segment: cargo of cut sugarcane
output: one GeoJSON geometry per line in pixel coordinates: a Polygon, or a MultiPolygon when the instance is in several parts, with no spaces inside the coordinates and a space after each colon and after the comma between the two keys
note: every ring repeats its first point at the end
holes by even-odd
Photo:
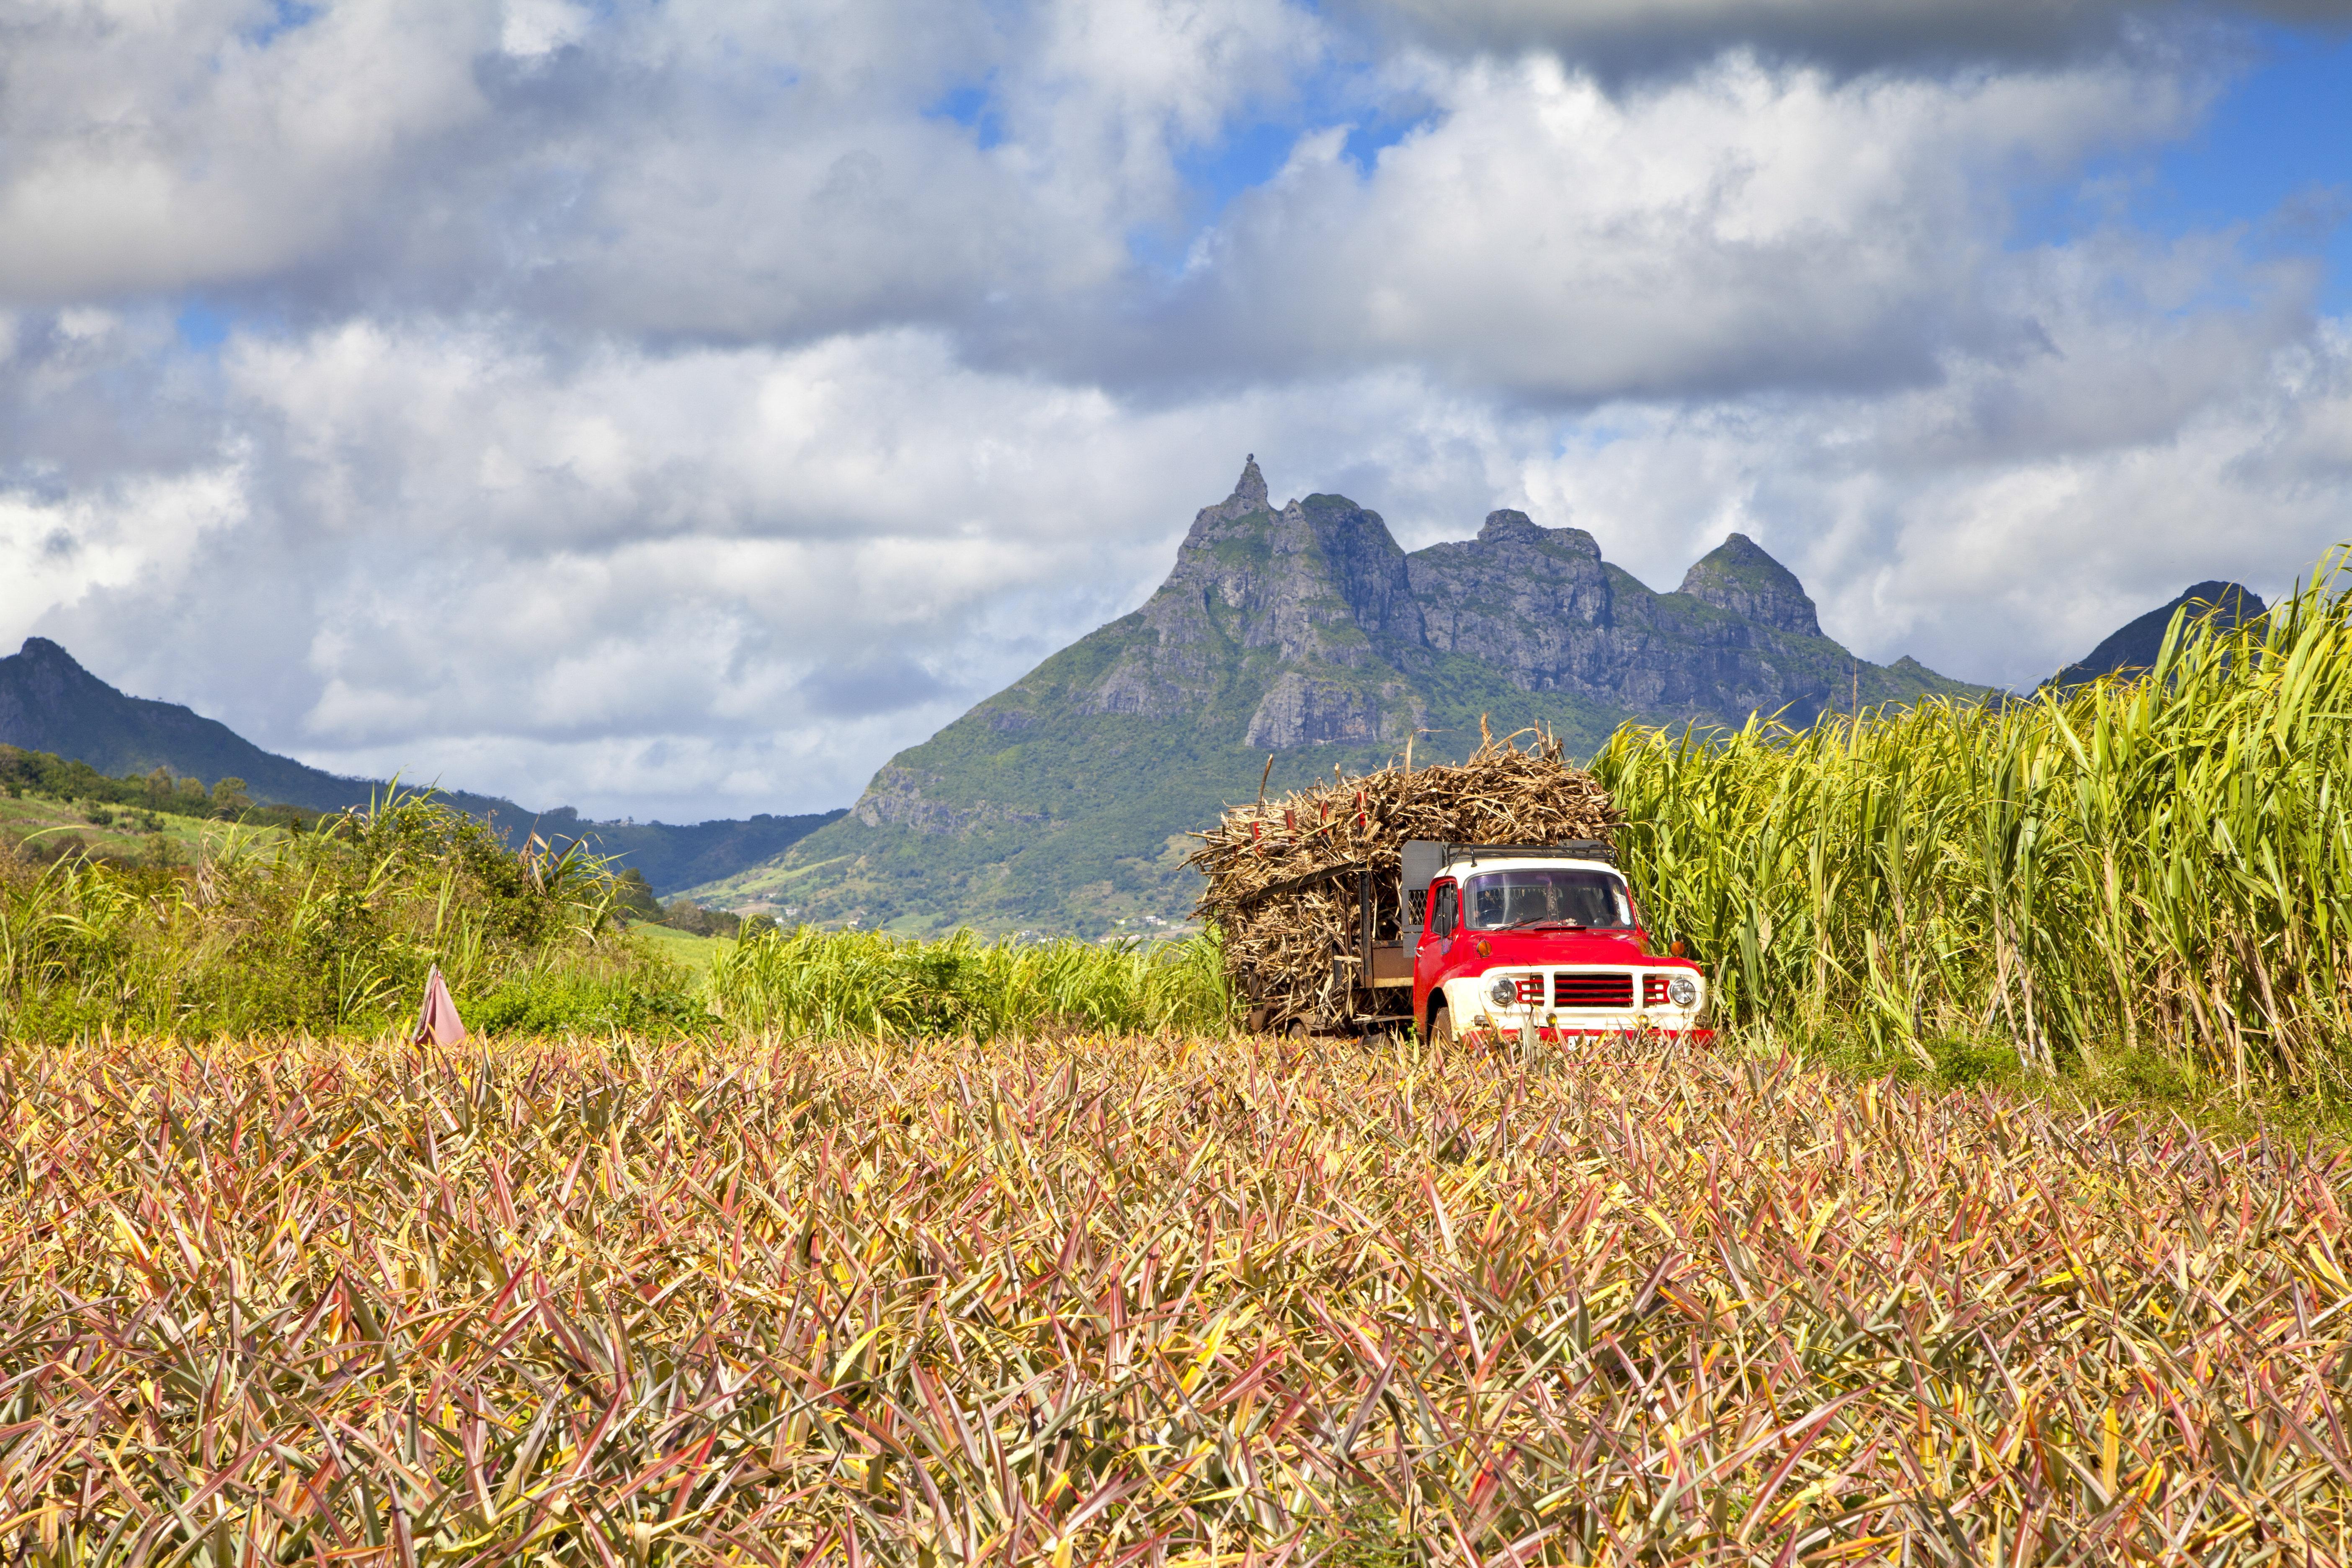
{"type": "Polygon", "coordinates": [[[1627,727],[1590,763],[1622,819],[1613,837],[1659,930],[1682,938],[1706,960],[1724,1021],[1795,1033],[1854,1035],[1874,1049],[1927,1061],[1939,1041],[1996,1039],[2041,1069],[2097,1068],[2151,1058],[2226,1090],[2345,1093],[2352,1019],[2352,611],[2340,555],[2262,618],[2230,630],[2179,618],[2147,671],[2000,702],[1927,701],[1792,729],[1759,720],[1738,731],[1627,727]]]}

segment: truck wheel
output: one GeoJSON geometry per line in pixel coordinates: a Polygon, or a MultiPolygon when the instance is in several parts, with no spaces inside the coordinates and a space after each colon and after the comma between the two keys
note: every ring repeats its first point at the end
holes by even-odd
{"type": "Polygon", "coordinates": [[[1456,1038],[1449,1008],[1441,1001],[1433,1011],[1427,1036],[1432,1043],[1445,1046],[1455,1044],[1456,1038]]]}

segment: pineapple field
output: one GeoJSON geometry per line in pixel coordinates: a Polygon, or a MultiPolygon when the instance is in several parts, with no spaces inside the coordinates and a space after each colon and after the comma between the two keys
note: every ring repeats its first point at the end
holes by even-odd
{"type": "Polygon", "coordinates": [[[997,1042],[760,1041],[663,1048],[629,1039],[425,1052],[397,1044],[98,1042],[12,1057],[4,1116],[12,1173],[0,1210],[0,1528],[12,1561],[45,1563],[2337,1563],[2351,1550],[2349,1163],[2340,1150],[2001,1095],[1853,1081],[1760,1056],[1667,1056],[1637,1041],[1564,1060],[1370,1043],[1075,1034],[997,1042]]]}

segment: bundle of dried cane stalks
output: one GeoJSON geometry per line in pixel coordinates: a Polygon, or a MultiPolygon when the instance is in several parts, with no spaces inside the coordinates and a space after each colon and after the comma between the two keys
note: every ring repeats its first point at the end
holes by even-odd
{"type": "Polygon", "coordinates": [[[1400,924],[1397,883],[1401,847],[1407,841],[1549,844],[1607,837],[1616,818],[1606,793],[1591,775],[1566,763],[1559,742],[1539,731],[1523,731],[1496,742],[1489,738],[1466,762],[1412,767],[1411,758],[1368,774],[1304,789],[1276,799],[1230,808],[1188,859],[1208,884],[1194,911],[1222,927],[1229,974],[1250,1003],[1253,1026],[1272,1029],[1297,1022],[1325,1027],[1346,1019],[1352,978],[1346,958],[1359,950],[1360,900],[1354,871],[1368,867],[1374,874],[1374,939],[1395,941],[1400,924]]]}

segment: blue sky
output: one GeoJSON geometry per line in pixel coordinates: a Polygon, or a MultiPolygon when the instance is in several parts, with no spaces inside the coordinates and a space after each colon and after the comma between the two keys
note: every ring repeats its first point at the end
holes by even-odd
{"type": "Polygon", "coordinates": [[[854,6],[556,0],[234,0],[113,16],[57,7],[14,32],[0,150],[0,638],[53,636],[106,679],[220,717],[268,746],[345,773],[436,777],[538,805],[675,820],[845,805],[884,760],[1152,590],[1190,520],[1255,451],[1278,496],[1337,489],[1381,511],[1407,547],[1469,535],[1496,506],[1591,531],[1610,560],[1660,587],[1736,529],[1803,578],[1830,632],[1864,655],[2022,687],[2192,581],[2231,576],[2274,592],[2337,541],[2352,498],[2352,0],[2249,0],[2231,5],[2026,0],[870,0],[854,6]]]}
{"type": "Polygon", "coordinates": [[[2170,238],[2199,231],[2243,228],[2254,247],[2269,253],[2316,257],[2326,265],[2319,308],[2338,314],[2352,307],[2352,41],[2343,31],[2264,26],[2248,29],[2240,43],[2249,59],[2206,116],[2179,140],[2095,159],[2058,191],[2029,204],[2021,237],[2059,240],[2095,226],[2116,223],[2170,238]]]}
{"type": "Polygon", "coordinates": [[[2256,36],[2262,61],[2236,85],[2199,131],[2161,156],[2148,191],[2132,205],[2135,220],[2171,232],[2235,222],[2258,229],[2292,210],[2275,243],[2296,249],[2309,244],[2326,262],[2326,283],[2319,300],[2322,309],[2339,314],[2352,308],[2352,40],[2341,31],[2298,33],[2271,27],[2256,36]]]}

